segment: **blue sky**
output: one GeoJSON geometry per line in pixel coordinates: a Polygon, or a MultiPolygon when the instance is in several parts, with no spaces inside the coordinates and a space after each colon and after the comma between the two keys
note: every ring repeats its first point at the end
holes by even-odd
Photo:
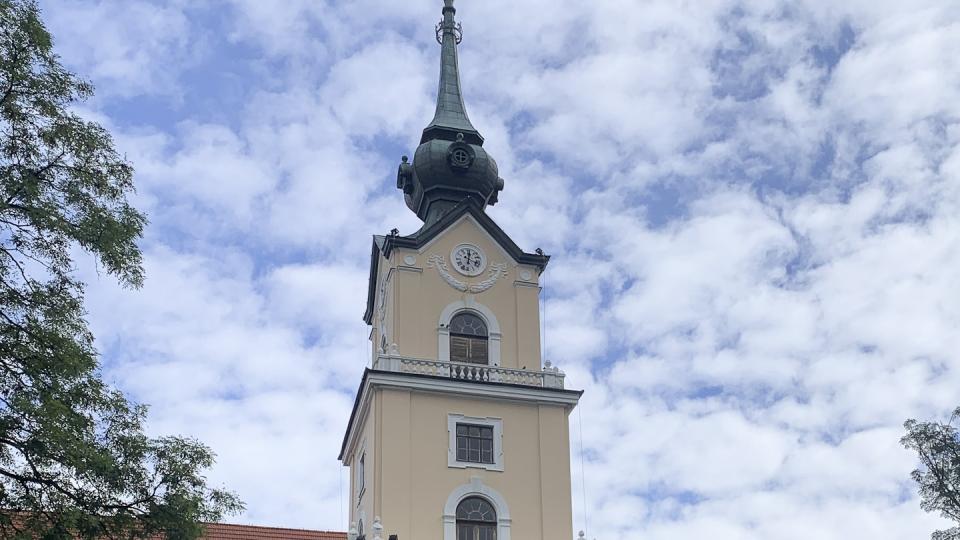
{"type": "MultiPolygon", "coordinates": [[[[939,1],[797,1],[460,0],[462,76],[469,113],[507,181],[492,216],[528,251],[540,246],[554,257],[545,278],[546,354],[586,395],[572,419],[575,527],[597,538],[835,539],[921,537],[944,523],[921,512],[908,476],[916,460],[897,444],[907,417],[941,418],[960,403],[960,291],[960,3],[939,1]],[[586,473],[580,474],[580,420],[586,473]]],[[[89,279],[88,306],[108,379],[151,407],[150,431],[196,435],[220,455],[210,479],[238,491],[249,507],[239,522],[344,530],[345,479],[335,458],[356,385],[369,353],[362,316],[370,235],[419,227],[393,184],[399,156],[412,151],[432,113],[440,60],[432,25],[440,18],[440,0],[146,2],[139,0],[42,1],[62,61],[95,83],[98,95],[79,109],[107,126],[137,170],[137,203],[152,219],[143,243],[148,281],[141,291],[123,291],[81,257],[78,270],[89,279]]]]}

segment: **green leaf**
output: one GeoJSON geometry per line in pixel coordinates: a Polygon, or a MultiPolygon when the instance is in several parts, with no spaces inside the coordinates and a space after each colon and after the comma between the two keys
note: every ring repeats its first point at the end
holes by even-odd
{"type": "Polygon", "coordinates": [[[101,381],[95,344],[84,317],[83,285],[75,276],[71,250],[78,247],[93,255],[123,286],[138,288],[143,282],[142,256],[137,243],[148,220],[127,201],[134,189],[132,166],[115,149],[110,134],[101,126],[69,112],[75,104],[91,96],[94,88],[63,68],[53,50],[53,39],[44,27],[36,3],[29,0],[0,0],[0,509],[0,538],[145,538],[163,531],[175,538],[196,538],[202,533],[200,522],[218,520],[226,513],[241,511],[243,505],[232,493],[207,486],[203,472],[215,462],[212,451],[196,440],[173,437],[150,439],[142,432],[147,408],[131,402],[101,381]]]}

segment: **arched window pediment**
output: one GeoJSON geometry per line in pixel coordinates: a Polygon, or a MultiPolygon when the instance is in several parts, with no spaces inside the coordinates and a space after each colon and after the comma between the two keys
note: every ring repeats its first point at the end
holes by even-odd
{"type": "Polygon", "coordinates": [[[454,336],[470,339],[475,338],[480,340],[485,336],[485,342],[475,342],[476,349],[469,352],[486,353],[478,355],[483,360],[474,363],[493,366],[500,366],[501,356],[501,330],[495,314],[486,306],[472,299],[465,299],[453,302],[445,307],[441,312],[438,323],[438,359],[442,361],[449,361],[460,362],[464,361],[463,350],[455,351],[459,354],[453,354],[452,346],[456,347],[454,336]]]}
{"type": "Polygon", "coordinates": [[[457,487],[449,494],[443,512],[444,531],[443,540],[459,540],[463,538],[474,540],[478,537],[482,540],[511,540],[511,522],[510,511],[505,498],[494,489],[484,484],[481,477],[473,476],[469,483],[457,487]],[[460,516],[472,514],[477,516],[471,510],[480,510],[480,514],[491,515],[493,521],[464,519],[460,516]],[[478,528],[463,530],[458,525],[482,524],[485,534],[480,534],[478,528]],[[489,514],[484,511],[484,507],[489,507],[489,514]]]}

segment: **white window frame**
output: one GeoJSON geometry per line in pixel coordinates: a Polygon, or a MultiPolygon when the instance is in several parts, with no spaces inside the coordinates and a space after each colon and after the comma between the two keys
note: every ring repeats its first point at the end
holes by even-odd
{"type": "Polygon", "coordinates": [[[500,472],[504,472],[504,459],[502,443],[503,434],[502,419],[497,417],[473,417],[455,413],[448,413],[448,467],[461,469],[476,468],[500,472]],[[493,463],[481,463],[458,461],[456,449],[456,430],[457,424],[466,424],[493,428],[493,463]]]}
{"type": "Polygon", "coordinates": [[[480,317],[487,324],[488,336],[488,366],[500,367],[501,361],[501,340],[502,336],[500,326],[492,310],[470,298],[449,303],[442,311],[438,323],[438,360],[450,362],[450,337],[449,326],[453,317],[460,312],[470,312],[480,317]]]}

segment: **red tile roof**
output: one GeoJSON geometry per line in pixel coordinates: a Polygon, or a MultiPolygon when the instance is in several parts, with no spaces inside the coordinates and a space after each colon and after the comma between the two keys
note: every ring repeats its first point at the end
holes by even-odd
{"type": "Polygon", "coordinates": [[[346,532],[337,532],[282,528],[216,523],[206,524],[206,532],[203,536],[204,540],[346,540],[347,536],[346,532]]]}

